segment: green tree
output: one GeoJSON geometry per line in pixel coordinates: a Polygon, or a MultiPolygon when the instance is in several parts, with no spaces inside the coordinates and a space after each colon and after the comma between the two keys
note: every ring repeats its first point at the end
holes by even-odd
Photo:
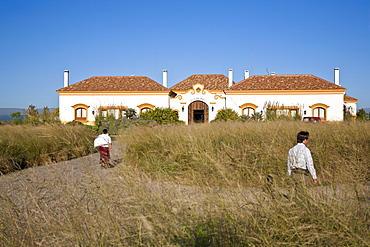
{"type": "Polygon", "coordinates": [[[60,112],[59,108],[57,108],[52,112],[53,116],[60,118],[59,117],[59,112],[60,112]]]}
{"type": "Polygon", "coordinates": [[[41,115],[41,118],[43,122],[51,122],[52,118],[51,113],[48,107],[44,107],[43,112],[41,115]]]}
{"type": "Polygon", "coordinates": [[[23,117],[21,112],[15,112],[9,115],[13,118],[12,123],[16,124],[16,125],[24,123],[23,122],[23,117]]]}
{"type": "Polygon", "coordinates": [[[53,112],[52,113],[48,107],[44,107],[43,112],[40,117],[41,117],[42,122],[47,123],[53,123],[60,122],[59,119],[59,107],[58,109],[57,107],[58,111],[56,110],[53,112]]]}
{"type": "Polygon", "coordinates": [[[35,124],[40,123],[40,119],[39,114],[35,106],[31,105],[30,104],[27,110],[25,110],[25,119],[26,123],[35,124]]]}
{"type": "Polygon", "coordinates": [[[140,118],[145,119],[152,120],[156,121],[159,125],[174,123],[178,123],[182,121],[179,121],[179,117],[177,112],[172,110],[171,108],[158,107],[151,110],[144,112],[140,114],[140,118]]]}
{"type": "Polygon", "coordinates": [[[239,119],[239,116],[237,112],[230,108],[225,108],[227,109],[222,109],[222,110],[218,112],[214,120],[223,120],[225,121],[230,120],[234,121],[239,119]]]}
{"type": "Polygon", "coordinates": [[[60,122],[59,113],[59,108],[56,108],[51,114],[53,120],[51,121],[54,122],[60,122]]]}
{"type": "Polygon", "coordinates": [[[367,120],[367,117],[369,114],[368,115],[362,107],[356,114],[357,116],[357,120],[364,121],[362,120],[367,120]]]}
{"type": "Polygon", "coordinates": [[[132,108],[128,108],[124,110],[126,118],[128,119],[132,119],[137,118],[137,113],[135,109],[132,108]]]}

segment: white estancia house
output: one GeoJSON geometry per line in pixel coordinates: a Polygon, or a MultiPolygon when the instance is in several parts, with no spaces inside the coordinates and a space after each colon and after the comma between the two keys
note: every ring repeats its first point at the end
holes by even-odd
{"type": "Polygon", "coordinates": [[[357,99],[346,95],[346,89],[339,84],[339,68],[334,68],[334,83],[325,80],[313,75],[278,75],[274,73],[270,75],[257,75],[249,76],[249,71],[245,71],[243,80],[237,83],[233,82],[233,72],[230,68],[227,76],[220,74],[193,75],[167,89],[167,70],[163,70],[163,85],[145,76],[97,76],[69,85],[69,71],[64,71],[64,87],[58,90],[59,100],[60,120],[64,123],[72,121],[79,121],[93,126],[97,115],[105,117],[111,115],[119,119],[127,108],[133,108],[139,113],[157,107],[169,107],[178,112],[179,118],[187,124],[198,122],[209,122],[215,118],[218,111],[227,108],[233,109],[240,115],[251,115],[255,113],[261,113],[264,117],[267,111],[273,110],[274,114],[279,115],[310,117],[320,117],[322,121],[342,121],[344,109],[354,117],[356,116],[357,99]]]}

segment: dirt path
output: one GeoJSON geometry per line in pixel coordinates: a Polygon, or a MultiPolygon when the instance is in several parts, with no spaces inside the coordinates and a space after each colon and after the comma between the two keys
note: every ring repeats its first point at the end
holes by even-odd
{"type": "MultiPolygon", "coordinates": [[[[84,187],[94,180],[99,179],[103,180],[107,178],[114,179],[115,169],[117,168],[107,169],[103,169],[99,164],[99,153],[95,153],[87,156],[54,164],[30,168],[20,171],[0,176],[0,195],[9,197],[16,202],[26,202],[30,200],[34,200],[38,197],[41,197],[48,192],[51,197],[49,189],[54,186],[56,191],[59,189],[67,190],[77,186],[84,187]]],[[[118,166],[123,165],[119,146],[114,142],[111,154],[111,161],[118,166]]]]}

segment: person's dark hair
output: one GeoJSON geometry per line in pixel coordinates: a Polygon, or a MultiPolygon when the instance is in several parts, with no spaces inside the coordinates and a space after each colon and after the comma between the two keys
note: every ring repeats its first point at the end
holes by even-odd
{"type": "Polygon", "coordinates": [[[103,129],[103,133],[106,134],[108,133],[108,130],[107,129],[103,129]]]}
{"type": "Polygon", "coordinates": [[[309,138],[309,132],[306,131],[302,131],[298,133],[297,138],[297,143],[301,143],[305,140],[309,138]]]}

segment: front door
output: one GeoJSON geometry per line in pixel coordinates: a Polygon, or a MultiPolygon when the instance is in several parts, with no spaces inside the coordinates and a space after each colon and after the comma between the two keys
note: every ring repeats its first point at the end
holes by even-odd
{"type": "Polygon", "coordinates": [[[209,108],[207,104],[201,101],[193,101],[188,107],[188,122],[189,124],[194,123],[200,123],[209,122],[209,108]]]}

